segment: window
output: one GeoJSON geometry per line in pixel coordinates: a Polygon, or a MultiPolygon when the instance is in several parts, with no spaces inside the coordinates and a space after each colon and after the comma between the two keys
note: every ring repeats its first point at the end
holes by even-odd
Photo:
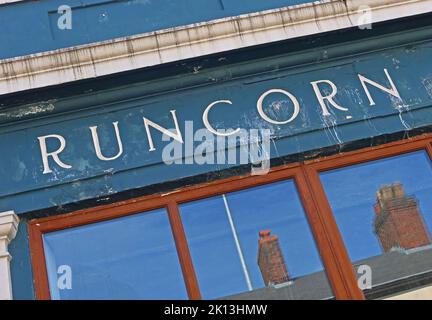
{"type": "Polygon", "coordinates": [[[34,269],[42,268],[42,272],[35,272],[37,297],[43,299],[82,299],[86,298],[107,299],[127,298],[132,299],[214,299],[218,298],[291,299],[328,299],[334,296],[308,223],[310,211],[303,209],[304,200],[296,185],[303,180],[298,164],[286,168],[275,170],[267,175],[232,178],[203,186],[197,186],[163,196],[153,195],[119,205],[114,204],[81,211],[64,217],[53,217],[31,221],[30,232],[34,269]],[[71,266],[74,284],[72,291],[58,288],[59,266],[71,266]]]}
{"type": "Polygon", "coordinates": [[[37,298],[43,299],[125,298],[136,299],[329,299],[396,298],[402,294],[418,296],[432,291],[432,139],[430,135],[324,158],[273,168],[267,175],[234,177],[184,188],[164,195],[158,194],[84,210],[67,215],[30,220],[29,234],[37,298]],[[59,286],[60,266],[70,266],[73,278],[73,290],[62,290],[59,286]]]}
{"type": "Polygon", "coordinates": [[[188,299],[167,215],[165,210],[160,209],[153,211],[53,232],[46,233],[43,237],[49,282],[50,293],[52,299],[188,299]],[[68,280],[64,276],[71,276],[71,288],[65,288],[68,280]],[[59,267],[62,272],[58,273],[59,267]]]}
{"type": "MultiPolygon", "coordinates": [[[[379,288],[390,282],[400,281],[400,291],[408,288],[410,277],[421,274],[429,276],[432,284],[432,239],[430,233],[432,229],[432,163],[426,150],[422,150],[323,172],[319,175],[350,257],[356,266],[365,265],[370,269],[370,288],[379,288]]],[[[382,290],[381,295],[391,295],[399,290],[393,286],[392,290],[382,290]]]]}
{"type": "Polygon", "coordinates": [[[271,292],[260,291],[258,295],[282,299],[320,299],[332,297],[332,293],[328,283],[316,248],[293,180],[280,182],[229,193],[180,205],[180,211],[202,295],[206,299],[211,299],[232,296],[241,298],[259,297],[254,290],[267,287],[272,288],[271,292]]]}

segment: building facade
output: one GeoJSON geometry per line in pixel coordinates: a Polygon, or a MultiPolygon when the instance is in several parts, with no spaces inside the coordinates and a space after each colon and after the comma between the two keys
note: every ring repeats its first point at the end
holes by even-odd
{"type": "Polygon", "coordinates": [[[432,132],[432,0],[369,0],[365,1],[223,0],[126,0],[122,1],[0,0],[0,80],[0,299],[432,299],[432,132]]]}

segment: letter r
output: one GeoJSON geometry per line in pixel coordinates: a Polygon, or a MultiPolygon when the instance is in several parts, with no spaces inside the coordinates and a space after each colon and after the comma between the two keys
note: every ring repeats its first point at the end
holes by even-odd
{"type": "Polygon", "coordinates": [[[55,162],[61,167],[67,169],[69,169],[73,167],[61,161],[58,155],[64,150],[66,146],[66,142],[63,136],[55,134],[51,134],[53,135],[48,135],[40,137],[38,137],[42,158],[44,169],[43,174],[51,173],[53,171],[50,169],[48,157],[52,157],[55,162]],[[60,147],[56,150],[51,152],[47,152],[46,139],[48,139],[49,138],[54,138],[59,140],[60,142],[60,147]]]}

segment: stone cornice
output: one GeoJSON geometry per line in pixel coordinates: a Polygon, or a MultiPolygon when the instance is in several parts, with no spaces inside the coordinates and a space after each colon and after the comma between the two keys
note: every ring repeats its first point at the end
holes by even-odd
{"type": "Polygon", "coordinates": [[[346,0],[331,0],[304,4],[226,18],[122,38],[8,59],[0,60],[0,95],[107,75],[205,55],[283,40],[362,25],[366,23],[374,23],[428,12],[432,11],[432,0],[413,0],[409,1],[393,0],[368,0],[364,1],[346,0]],[[364,19],[362,8],[370,8],[370,20],[364,19]]]}

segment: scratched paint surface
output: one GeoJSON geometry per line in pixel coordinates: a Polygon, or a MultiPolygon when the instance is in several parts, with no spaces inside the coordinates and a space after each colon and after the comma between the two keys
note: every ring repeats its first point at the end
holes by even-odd
{"type": "MultiPolygon", "coordinates": [[[[118,192],[228,168],[234,165],[167,165],[162,162],[161,152],[167,142],[161,142],[161,133],[151,130],[157,151],[149,152],[149,146],[142,118],[145,117],[167,128],[174,128],[170,110],[175,110],[183,135],[186,121],[193,120],[195,130],[205,127],[201,117],[206,106],[215,100],[228,99],[234,104],[217,106],[211,112],[210,121],[215,128],[241,128],[245,129],[266,128],[272,132],[271,157],[275,158],[395,132],[406,131],[432,124],[432,113],[430,108],[432,100],[432,65],[429,60],[432,53],[432,43],[424,43],[419,45],[385,50],[335,62],[322,62],[304,67],[272,72],[235,80],[226,77],[230,70],[224,70],[225,77],[210,85],[171,92],[163,92],[156,96],[120,102],[113,105],[96,105],[90,110],[43,118],[53,112],[60,101],[46,101],[8,111],[0,111],[0,117],[3,122],[37,114],[42,117],[16,125],[3,125],[0,130],[0,149],[2,153],[0,160],[0,211],[13,209],[18,213],[55,206],[59,206],[76,201],[111,195],[118,192]],[[300,115],[291,123],[284,125],[273,125],[260,118],[256,108],[256,101],[263,92],[275,88],[287,90],[296,96],[300,104],[300,115]],[[65,137],[67,144],[60,158],[66,163],[72,165],[72,169],[63,169],[52,163],[53,173],[44,174],[39,145],[37,137],[50,134],[59,134],[65,137]],[[329,107],[332,115],[324,117],[317,99],[309,82],[323,79],[331,80],[338,86],[338,93],[334,100],[349,110],[345,112],[329,107]],[[125,152],[117,160],[103,162],[96,157],[89,127],[97,125],[103,152],[108,155],[114,155],[117,151],[116,141],[112,123],[117,120],[125,152]],[[359,73],[389,88],[383,68],[388,70],[401,96],[402,101],[369,85],[376,106],[370,106],[366,95],[357,77],[359,73]]],[[[275,94],[264,101],[265,111],[270,117],[280,121],[288,119],[292,114],[292,106],[286,96],[275,94]]],[[[54,150],[59,146],[48,142],[48,148],[54,150]]],[[[323,87],[323,93],[328,93],[328,88],[323,87]]],[[[101,97],[94,96],[95,101],[101,97]]]]}
{"type": "Polygon", "coordinates": [[[14,3],[0,8],[0,58],[7,58],[84,44],[179,26],[242,14],[249,13],[296,4],[310,2],[306,0],[205,0],[124,0],[117,1],[97,0],[46,0],[42,1],[27,1],[20,3],[14,3]],[[72,10],[72,30],[60,30],[57,26],[57,21],[60,16],[57,11],[60,5],[69,5],[72,10]]]}

